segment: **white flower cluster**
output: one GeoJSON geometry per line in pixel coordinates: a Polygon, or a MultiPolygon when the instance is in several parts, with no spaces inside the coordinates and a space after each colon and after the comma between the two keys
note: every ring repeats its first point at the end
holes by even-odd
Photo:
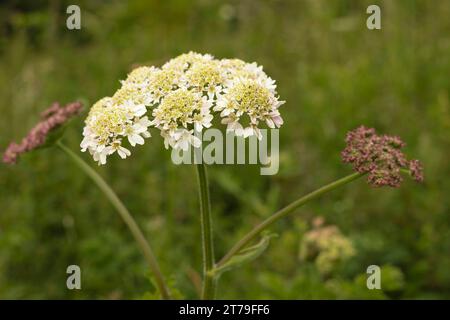
{"type": "Polygon", "coordinates": [[[82,151],[88,150],[99,164],[105,164],[107,156],[117,151],[120,157],[125,158],[131,152],[122,146],[122,139],[126,137],[132,146],[144,143],[144,138],[149,137],[148,127],[153,126],[159,129],[167,148],[187,150],[190,146],[199,147],[201,142],[195,133],[211,126],[214,111],[220,112],[221,122],[227,125],[227,131],[232,131],[238,136],[248,137],[255,134],[261,140],[261,135],[258,126],[263,121],[271,128],[280,127],[283,123],[278,108],[285,102],[279,100],[276,91],[275,81],[266,75],[260,66],[255,63],[250,64],[238,59],[215,59],[211,56],[190,52],[170,60],[160,68],[143,66],[134,69],[122,83],[122,87],[110,98],[103,98],[93,106],[86,120],[86,126],[83,133],[84,139],[81,144],[82,151]],[[148,112],[151,116],[151,121],[144,115],[148,112]]]}
{"type": "Polygon", "coordinates": [[[100,164],[105,164],[107,156],[117,152],[120,157],[124,159],[131,154],[129,150],[122,146],[122,140],[126,137],[132,146],[144,143],[144,138],[150,137],[148,130],[151,121],[145,115],[147,111],[143,104],[135,104],[128,100],[120,106],[116,103],[114,97],[104,97],[93,105],[85,122],[86,125],[83,131],[84,138],[80,145],[83,152],[88,150],[96,161],[100,164]]]}

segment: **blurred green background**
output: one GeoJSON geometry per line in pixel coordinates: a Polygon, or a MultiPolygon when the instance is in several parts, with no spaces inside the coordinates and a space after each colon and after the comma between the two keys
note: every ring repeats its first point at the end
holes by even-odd
{"type": "MultiPolygon", "coordinates": [[[[230,246],[252,226],[278,208],[313,189],[351,172],[351,168],[339,161],[346,131],[362,124],[375,127],[379,132],[400,135],[407,143],[405,153],[424,162],[426,180],[422,186],[408,180],[398,189],[373,189],[362,180],[338,190],[303,208],[270,230],[279,234],[261,258],[221,277],[218,298],[324,299],[371,298],[450,298],[450,165],[450,110],[449,106],[450,72],[450,2],[421,0],[377,1],[324,0],[212,1],[97,1],[2,1],[0,9],[0,150],[5,149],[10,140],[19,140],[39,118],[39,113],[55,100],[64,103],[79,99],[89,106],[101,97],[112,94],[135,64],[160,64],[177,55],[191,50],[214,55],[219,58],[234,57],[262,64],[269,75],[277,80],[279,94],[287,103],[281,109],[285,123],[280,132],[280,172],[273,176],[260,176],[257,166],[211,166],[210,171],[217,257],[222,256],[230,246]],[[319,257],[304,252],[314,217],[325,218],[325,225],[336,225],[353,248],[353,254],[347,256],[332,247],[318,249],[331,256],[331,264],[324,268],[319,257]],[[82,30],[69,31],[65,26],[67,5],[75,3],[81,7],[82,30]],[[382,290],[367,290],[366,269],[370,264],[382,265],[382,290]],[[382,30],[366,29],[366,7],[378,3],[382,13],[382,30]]],[[[17,166],[0,165],[0,298],[136,299],[153,297],[154,289],[144,260],[122,220],[97,188],[56,148],[26,155],[17,166]],[[82,290],[69,291],[66,287],[66,267],[71,264],[80,265],[82,272],[82,290]]],[[[97,167],[89,156],[78,151],[85,112],[65,134],[64,142],[83,157],[111,184],[139,222],[156,253],[173,290],[181,291],[183,298],[196,298],[201,258],[200,232],[195,170],[193,166],[172,164],[157,132],[125,162],[113,156],[106,167],[97,167]]]]}

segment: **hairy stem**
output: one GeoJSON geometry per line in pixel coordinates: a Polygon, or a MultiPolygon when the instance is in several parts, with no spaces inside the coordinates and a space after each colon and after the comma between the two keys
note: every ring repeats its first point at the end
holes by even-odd
{"type": "Polygon", "coordinates": [[[282,218],[308,202],[315,199],[328,192],[345,185],[364,175],[361,173],[354,173],[335,181],[316,190],[298,199],[272,215],[255,227],[233,246],[225,256],[218,262],[217,267],[224,265],[227,261],[244,248],[252,241],[263,231],[282,218]]]}
{"type": "Polygon", "coordinates": [[[201,163],[196,165],[199,188],[199,194],[201,217],[202,250],[203,252],[203,278],[202,299],[214,299],[215,295],[215,291],[216,279],[208,274],[214,267],[214,254],[211,210],[208,180],[205,164],[201,163]]]}
{"type": "Polygon", "coordinates": [[[81,158],[59,141],[56,145],[68,155],[70,159],[76,163],[80,169],[86,173],[101,190],[118,212],[121,217],[128,227],[143,253],[146,260],[155,278],[156,284],[160,292],[163,299],[170,299],[170,295],[166,285],[162,274],[153,252],[150,246],[136,222],[122,202],[115,193],[99,174],[94,170],[81,158]]]}

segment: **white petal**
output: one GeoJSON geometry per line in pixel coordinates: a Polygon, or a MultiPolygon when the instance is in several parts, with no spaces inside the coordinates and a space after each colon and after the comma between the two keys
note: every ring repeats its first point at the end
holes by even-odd
{"type": "Polygon", "coordinates": [[[273,128],[271,129],[275,128],[275,125],[273,120],[269,118],[268,119],[267,117],[266,122],[269,128],[273,128]]]}
{"type": "Polygon", "coordinates": [[[90,137],[85,137],[80,144],[81,149],[84,153],[85,152],[87,148],[93,144],[93,142],[90,137]]]}
{"type": "MultiPolygon", "coordinates": [[[[131,138],[135,144],[143,145],[144,143],[144,139],[138,134],[133,134],[131,137],[131,138]]],[[[129,140],[130,142],[130,139],[129,140]]]]}
{"type": "Polygon", "coordinates": [[[206,121],[208,122],[203,122],[203,126],[206,128],[212,127],[210,126],[212,125],[210,121],[206,121]]]}
{"type": "Polygon", "coordinates": [[[202,131],[202,123],[198,121],[194,123],[194,125],[195,131],[199,132],[202,131]]]}
{"type": "Polygon", "coordinates": [[[244,138],[251,136],[254,134],[253,128],[252,127],[248,127],[243,130],[243,134],[244,138]]]}
{"type": "Polygon", "coordinates": [[[142,126],[147,127],[149,127],[152,123],[148,118],[147,116],[146,116],[142,118],[137,122],[142,126]]]}
{"type": "Polygon", "coordinates": [[[105,145],[103,144],[97,146],[96,151],[100,153],[105,149],[105,145]]]}
{"type": "Polygon", "coordinates": [[[165,137],[164,139],[164,143],[165,149],[169,149],[168,148],[170,144],[170,139],[169,137],[165,137]]]}
{"type": "Polygon", "coordinates": [[[173,139],[178,140],[180,139],[184,132],[182,131],[184,130],[177,130],[177,131],[169,133],[169,135],[173,137],[173,139]]]}
{"type": "Polygon", "coordinates": [[[183,140],[178,141],[176,145],[176,147],[181,149],[185,151],[187,151],[189,146],[189,144],[187,140],[181,139],[183,140]]]}
{"type": "Polygon", "coordinates": [[[101,152],[106,155],[110,155],[114,153],[116,150],[116,149],[110,146],[107,147],[101,152]]]}
{"type": "Polygon", "coordinates": [[[131,152],[127,149],[123,147],[120,146],[117,151],[119,155],[122,159],[125,159],[126,157],[131,155],[131,152]]]}
{"type": "Polygon", "coordinates": [[[140,125],[142,124],[137,123],[135,124],[134,124],[132,128],[133,128],[134,133],[138,133],[137,134],[147,131],[147,127],[140,125]]]}
{"type": "Polygon", "coordinates": [[[225,110],[224,108],[220,114],[221,118],[222,117],[228,116],[231,112],[232,110],[228,108],[225,108],[225,110]]]}
{"type": "Polygon", "coordinates": [[[147,110],[146,109],[145,105],[141,104],[142,105],[138,105],[134,107],[133,111],[135,116],[139,117],[145,114],[147,110]]]}
{"type": "Polygon", "coordinates": [[[104,153],[99,153],[99,164],[103,165],[106,164],[106,159],[107,155],[104,153]]]}
{"type": "Polygon", "coordinates": [[[230,124],[230,123],[234,122],[234,120],[230,118],[223,118],[221,121],[222,124],[230,124]]]}
{"type": "Polygon", "coordinates": [[[284,122],[282,118],[280,117],[282,116],[276,116],[272,118],[273,121],[276,126],[277,127],[279,128],[284,122]]]}
{"type": "Polygon", "coordinates": [[[128,135],[127,137],[130,144],[130,145],[134,147],[136,144],[136,143],[133,138],[133,135],[128,135]]]}
{"type": "Polygon", "coordinates": [[[201,141],[198,137],[194,136],[191,136],[191,140],[190,143],[196,148],[200,147],[201,145],[201,141]]]}
{"type": "Polygon", "coordinates": [[[262,134],[259,128],[255,127],[253,129],[254,133],[256,133],[256,135],[258,139],[258,140],[262,140],[262,134]]]}
{"type": "Polygon", "coordinates": [[[233,122],[229,124],[228,123],[227,131],[234,131],[236,136],[243,136],[244,134],[244,130],[242,126],[239,122],[233,122]]]}

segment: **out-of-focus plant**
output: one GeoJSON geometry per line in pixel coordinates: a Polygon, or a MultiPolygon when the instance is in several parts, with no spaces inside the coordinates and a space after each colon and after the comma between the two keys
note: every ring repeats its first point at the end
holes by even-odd
{"type": "Polygon", "coordinates": [[[355,250],[353,244],[350,239],[343,235],[338,227],[333,225],[324,226],[324,219],[321,217],[317,217],[313,222],[313,229],[305,233],[301,242],[300,251],[299,255],[302,261],[313,260],[321,273],[325,275],[329,274],[338,264],[343,262],[355,255],[355,250]]]}

